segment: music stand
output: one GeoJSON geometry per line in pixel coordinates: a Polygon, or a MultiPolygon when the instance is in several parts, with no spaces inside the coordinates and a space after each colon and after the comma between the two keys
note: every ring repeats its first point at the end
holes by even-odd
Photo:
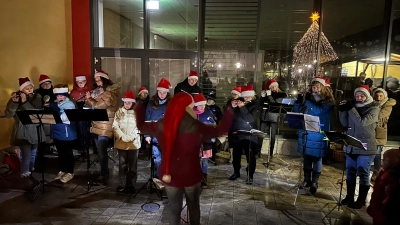
{"type": "MultiPolygon", "coordinates": [[[[326,135],[330,141],[339,144],[349,146],[353,146],[362,149],[366,150],[364,146],[361,141],[349,135],[335,131],[328,131],[324,133],[326,134],[326,135]]],[[[342,176],[342,178],[340,184],[340,188],[339,197],[334,208],[331,209],[322,219],[322,221],[330,215],[337,207],[339,212],[342,205],[341,202],[344,175],[346,168],[346,163],[343,163],[342,176]]]]}
{"type": "Polygon", "coordinates": [[[287,112],[287,121],[289,125],[289,127],[295,129],[304,131],[302,137],[302,145],[301,162],[299,168],[299,180],[296,186],[295,187],[297,186],[297,190],[295,198],[293,205],[295,206],[299,192],[300,187],[301,189],[302,177],[302,170],[304,167],[304,157],[306,148],[306,144],[307,136],[309,131],[314,132],[320,132],[320,126],[322,126],[319,121],[319,117],[306,114],[298,113],[293,113],[289,112],[288,114],[287,112]]]}
{"type": "MultiPolygon", "coordinates": [[[[86,122],[88,123],[94,121],[109,121],[108,116],[106,109],[66,109],[65,112],[68,118],[71,122],[76,122],[77,125],[80,122],[86,122]]],[[[91,188],[92,188],[95,181],[91,181],[90,176],[90,167],[92,163],[90,159],[89,148],[89,144],[87,141],[84,147],[84,150],[86,150],[87,157],[86,177],[85,177],[81,179],[81,180],[75,187],[71,192],[74,192],[79,185],[80,185],[86,190],[86,193],[90,192],[91,188]],[[81,185],[82,182],[85,178],[87,179],[87,189],[85,186],[81,185]]],[[[84,134],[86,138],[86,136],[88,134],[84,134]]],[[[95,191],[97,190],[92,190],[95,191]]]]}
{"type": "Polygon", "coordinates": [[[33,110],[16,111],[17,116],[23,125],[37,124],[36,128],[38,140],[38,146],[39,158],[42,163],[41,170],[41,180],[39,181],[39,185],[33,198],[31,199],[27,198],[32,202],[35,200],[41,188],[42,193],[46,192],[45,191],[44,184],[51,184],[44,179],[44,149],[40,150],[40,147],[43,141],[42,132],[41,132],[43,128],[43,124],[50,124],[63,123],[58,113],[54,111],[47,110],[41,109],[31,109],[33,110]]]}

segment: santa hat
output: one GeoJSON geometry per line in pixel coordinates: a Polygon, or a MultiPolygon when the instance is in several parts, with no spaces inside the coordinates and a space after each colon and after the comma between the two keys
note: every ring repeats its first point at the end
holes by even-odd
{"type": "Polygon", "coordinates": [[[78,76],[74,79],[77,81],[86,81],[86,76],[78,76]]]}
{"type": "Polygon", "coordinates": [[[277,81],[274,79],[270,79],[266,84],[264,88],[264,90],[268,90],[272,87],[270,86],[279,86],[277,81]]]}
{"type": "Polygon", "coordinates": [[[253,85],[249,84],[251,85],[243,86],[241,88],[241,97],[250,97],[255,95],[255,92],[253,88],[253,85]]]}
{"type": "Polygon", "coordinates": [[[377,88],[373,90],[372,95],[372,96],[376,96],[374,95],[378,92],[382,92],[384,95],[386,99],[388,96],[387,92],[382,88],[377,88]]]}
{"type": "Polygon", "coordinates": [[[355,96],[356,92],[362,92],[367,98],[368,100],[371,97],[370,92],[369,86],[367,85],[359,85],[359,87],[355,89],[354,94],[355,96]]]}
{"type": "Polygon", "coordinates": [[[68,96],[69,92],[68,88],[55,88],[54,87],[53,92],[55,95],[56,96],[60,95],[63,96],[68,96]]]}
{"type": "Polygon", "coordinates": [[[162,181],[166,183],[170,183],[172,178],[170,174],[170,167],[172,151],[177,150],[174,146],[177,137],[179,125],[183,118],[186,112],[186,107],[192,104],[193,100],[192,96],[184,91],[179,93],[175,94],[169,103],[165,113],[164,122],[164,128],[163,133],[164,139],[163,160],[165,168],[165,173],[162,177],[162,181]]]}
{"type": "Polygon", "coordinates": [[[202,93],[198,94],[195,94],[193,97],[195,104],[194,102],[194,106],[205,105],[206,105],[206,101],[207,101],[205,97],[202,93]]]}
{"type": "Polygon", "coordinates": [[[231,94],[236,94],[240,96],[241,96],[241,87],[239,86],[234,86],[231,92],[231,94]]]}
{"type": "Polygon", "coordinates": [[[195,71],[191,70],[188,76],[188,79],[194,79],[198,80],[198,75],[197,71],[195,71]]]}
{"type": "Polygon", "coordinates": [[[143,92],[147,92],[148,94],[148,91],[146,87],[143,86],[139,88],[141,89],[138,90],[138,95],[139,95],[143,92]]]}
{"type": "Polygon", "coordinates": [[[157,86],[157,90],[161,91],[165,91],[169,92],[170,87],[171,89],[171,84],[169,80],[165,78],[162,78],[158,84],[157,86]]]}
{"type": "Polygon", "coordinates": [[[46,75],[45,74],[41,74],[39,78],[39,85],[45,82],[52,82],[50,78],[46,75]]]}
{"type": "Polygon", "coordinates": [[[325,86],[326,86],[326,80],[323,78],[319,76],[315,77],[312,79],[312,82],[316,82],[315,81],[320,83],[325,86]]]}
{"type": "Polygon", "coordinates": [[[331,87],[329,78],[324,78],[325,80],[325,86],[331,93],[333,91],[331,87]]]}
{"type": "Polygon", "coordinates": [[[122,99],[123,102],[136,102],[134,94],[132,91],[128,90],[124,95],[124,97],[122,99]]]}
{"type": "Polygon", "coordinates": [[[19,90],[22,91],[26,86],[30,85],[34,86],[34,84],[30,81],[31,80],[27,77],[23,78],[19,78],[19,87],[20,85],[19,90]]]}
{"type": "Polygon", "coordinates": [[[104,72],[106,71],[101,70],[97,70],[95,74],[94,73],[94,77],[102,77],[106,79],[110,79],[108,73],[104,72]]]}

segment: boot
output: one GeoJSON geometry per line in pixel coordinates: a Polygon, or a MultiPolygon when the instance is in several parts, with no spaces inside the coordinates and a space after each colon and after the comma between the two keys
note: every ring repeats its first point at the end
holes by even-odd
{"type": "Polygon", "coordinates": [[[201,186],[203,189],[208,187],[207,176],[207,174],[205,173],[203,173],[203,180],[201,182],[201,186]]]}
{"type": "Polygon", "coordinates": [[[341,202],[342,205],[347,205],[354,204],[354,197],[356,182],[354,181],[350,181],[346,180],[347,195],[346,196],[341,202]]]}
{"type": "Polygon", "coordinates": [[[310,188],[310,192],[311,194],[315,194],[318,188],[318,182],[321,172],[317,172],[313,171],[312,174],[312,182],[310,188]]]}
{"type": "Polygon", "coordinates": [[[300,185],[300,189],[306,188],[311,186],[311,177],[312,169],[304,169],[304,180],[300,185]]]}
{"type": "Polygon", "coordinates": [[[120,185],[117,187],[116,192],[118,193],[122,193],[126,191],[127,190],[125,180],[125,176],[120,176],[120,185]]]}
{"type": "Polygon", "coordinates": [[[240,173],[236,171],[229,177],[229,180],[235,180],[240,177],[240,173]]]}
{"type": "Polygon", "coordinates": [[[365,204],[366,198],[368,194],[370,187],[369,185],[361,185],[360,183],[359,188],[359,194],[357,200],[353,204],[349,204],[348,207],[350,208],[357,209],[361,209],[365,204]]]}

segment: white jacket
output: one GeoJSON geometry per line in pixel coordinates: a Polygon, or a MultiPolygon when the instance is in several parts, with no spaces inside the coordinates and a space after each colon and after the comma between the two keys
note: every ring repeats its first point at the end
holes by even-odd
{"type": "Polygon", "coordinates": [[[112,127],[113,129],[114,135],[116,139],[120,139],[124,142],[131,142],[135,145],[138,150],[141,146],[140,132],[137,127],[135,114],[134,110],[127,110],[123,107],[120,107],[116,113],[114,119],[112,127]]]}

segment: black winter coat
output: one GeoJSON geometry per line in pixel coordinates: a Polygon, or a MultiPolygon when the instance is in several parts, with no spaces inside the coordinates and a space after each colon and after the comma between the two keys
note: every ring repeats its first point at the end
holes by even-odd
{"type": "Polygon", "coordinates": [[[188,78],[185,79],[185,80],[180,83],[178,83],[174,90],[174,94],[176,94],[180,92],[186,92],[192,95],[202,93],[202,92],[201,88],[197,85],[197,82],[194,86],[190,86],[188,82],[188,78]]]}
{"type": "Polygon", "coordinates": [[[263,121],[274,122],[278,122],[279,113],[273,113],[269,112],[269,104],[272,103],[282,103],[283,98],[287,98],[287,94],[283,92],[278,93],[276,92],[271,92],[271,95],[269,96],[261,97],[261,107],[260,120],[263,121]]]}
{"type": "Polygon", "coordinates": [[[241,108],[238,107],[234,108],[234,119],[231,131],[229,134],[229,142],[230,144],[234,144],[242,140],[246,139],[258,144],[258,142],[259,142],[257,137],[251,137],[248,135],[244,133],[238,133],[234,134],[234,132],[237,132],[239,130],[244,130],[249,131],[252,129],[258,129],[258,121],[257,121],[259,114],[260,109],[259,104],[257,101],[251,101],[241,108]]]}

